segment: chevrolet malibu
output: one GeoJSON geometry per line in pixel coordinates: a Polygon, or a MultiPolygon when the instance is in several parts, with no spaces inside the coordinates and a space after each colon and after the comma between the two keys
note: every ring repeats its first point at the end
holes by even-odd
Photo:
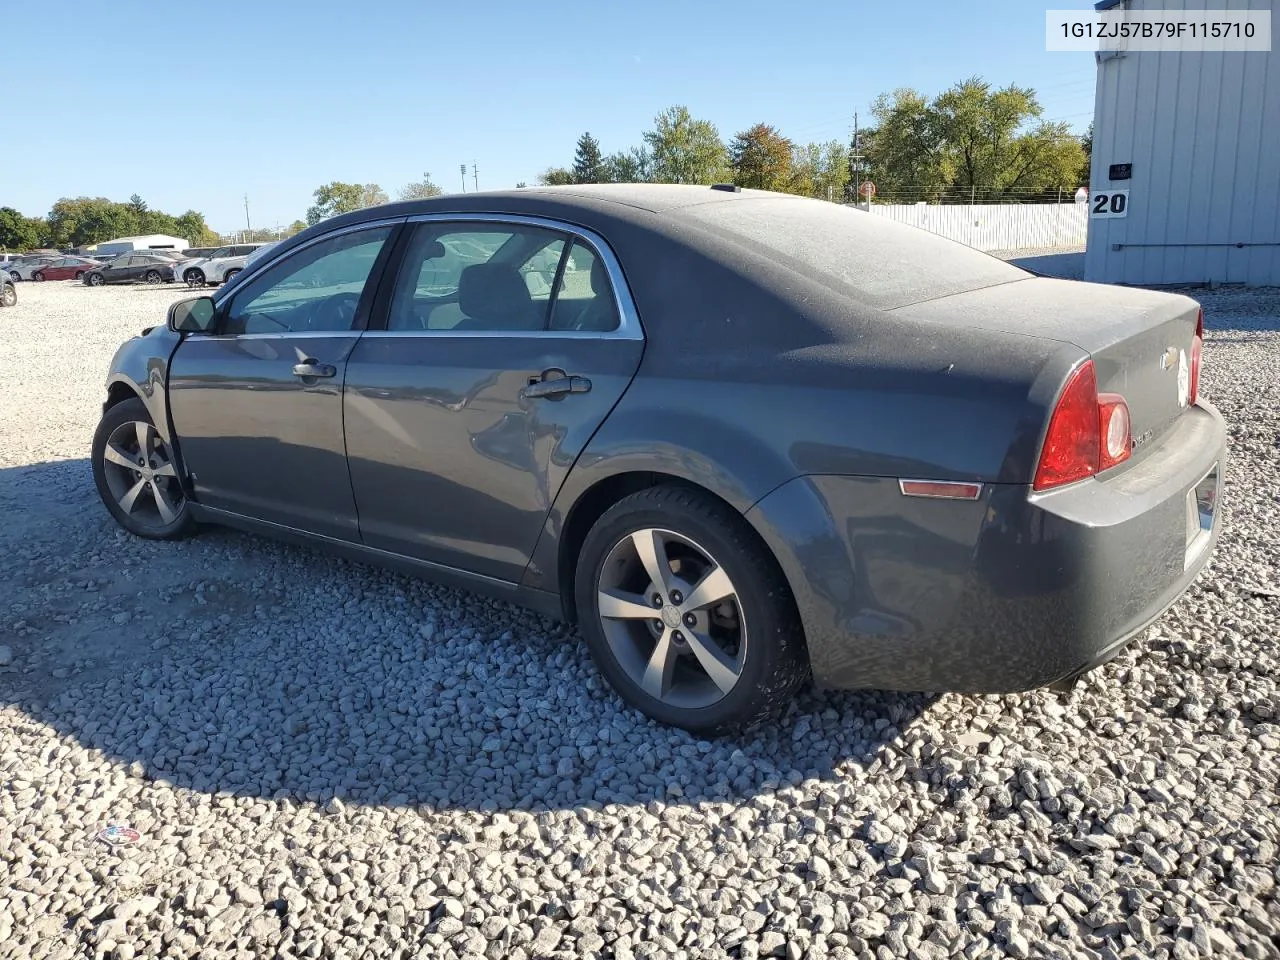
{"type": "Polygon", "coordinates": [[[817,687],[1009,693],[1064,682],[1105,661],[1175,601],[1208,560],[1219,532],[1217,493],[1225,464],[1225,423],[1199,392],[1203,319],[1196,302],[1183,296],[1041,278],[956,243],[837,204],[727,187],[617,185],[461,195],[373,208],[327,220],[276,246],[215,294],[174,304],[167,321],[119,347],[91,455],[98,492],[115,521],[139,537],[174,540],[214,523],[307,544],[508,599],[578,624],[597,666],[623,699],[659,721],[713,736],[775,715],[809,675],[817,687]]]}

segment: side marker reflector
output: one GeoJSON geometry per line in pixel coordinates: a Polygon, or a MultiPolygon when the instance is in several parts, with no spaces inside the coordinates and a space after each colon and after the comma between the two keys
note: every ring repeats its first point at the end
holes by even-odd
{"type": "Polygon", "coordinates": [[[974,501],[980,497],[983,483],[948,481],[918,480],[899,479],[900,490],[903,495],[910,496],[974,501]]]}

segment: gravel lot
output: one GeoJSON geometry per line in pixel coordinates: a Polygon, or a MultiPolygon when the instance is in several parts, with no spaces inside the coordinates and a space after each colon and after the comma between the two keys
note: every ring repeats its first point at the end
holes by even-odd
{"type": "Polygon", "coordinates": [[[1215,562],[1184,599],[1140,640],[1070,693],[999,697],[805,693],[783,722],[734,741],[708,743],[645,722],[602,687],[575,633],[511,606],[217,529],[182,544],[148,544],[121,533],[97,502],[86,458],[111,351],[186,291],[26,283],[17,309],[0,312],[0,553],[0,958],[139,957],[788,957],[1280,957],[1280,691],[1280,598],[1251,589],[1280,584],[1280,291],[1208,292],[1205,388],[1232,423],[1225,531],[1215,562]],[[138,829],[138,843],[114,847],[95,838],[110,823],[138,829]]]}

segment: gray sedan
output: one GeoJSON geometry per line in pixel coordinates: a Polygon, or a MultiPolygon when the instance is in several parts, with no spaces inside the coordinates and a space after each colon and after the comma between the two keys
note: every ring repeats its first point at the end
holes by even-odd
{"type": "Polygon", "coordinates": [[[324,547],[347,556],[492,594],[578,624],[600,670],[625,700],[660,721],[719,735],[777,713],[809,675],[818,686],[1008,693],[1069,680],[1112,656],[1184,592],[1211,554],[1217,535],[1226,427],[1198,390],[1203,332],[1198,304],[1184,296],[1045,279],[944,239],[839,205],[735,188],[655,185],[552,188],[448,197],[371,208],[325,221],[278,245],[215,294],[175,304],[166,322],[123,344],[113,360],[92,459],[98,489],[113,518],[137,536],[174,540],[209,522],[324,547]]]}

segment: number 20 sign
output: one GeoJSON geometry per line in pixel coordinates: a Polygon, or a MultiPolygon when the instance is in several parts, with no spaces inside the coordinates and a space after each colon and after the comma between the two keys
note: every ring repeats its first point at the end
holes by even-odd
{"type": "Polygon", "coordinates": [[[1089,199],[1091,218],[1122,218],[1127,216],[1129,189],[1104,191],[1093,194],[1089,199]]]}

